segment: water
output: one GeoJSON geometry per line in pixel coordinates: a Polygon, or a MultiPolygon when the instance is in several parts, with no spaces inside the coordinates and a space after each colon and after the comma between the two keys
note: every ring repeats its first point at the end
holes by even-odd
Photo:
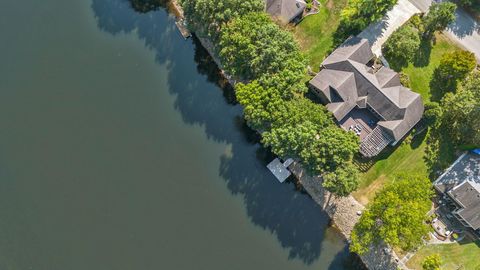
{"type": "Polygon", "coordinates": [[[257,139],[242,121],[241,108],[233,102],[232,92],[219,86],[217,72],[204,51],[191,40],[184,42],[164,8],[148,13],[135,12],[125,0],[27,0],[25,1],[0,1],[0,270],[40,269],[50,270],[227,269],[359,269],[347,250],[345,242],[336,231],[328,227],[328,219],[308,196],[297,191],[292,183],[279,184],[264,167],[271,155],[258,145],[257,139]]]}

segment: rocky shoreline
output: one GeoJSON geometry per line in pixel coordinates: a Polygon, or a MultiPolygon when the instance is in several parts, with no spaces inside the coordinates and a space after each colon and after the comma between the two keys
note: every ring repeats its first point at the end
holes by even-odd
{"type": "MultiPolygon", "coordinates": [[[[292,172],[305,190],[317,204],[321,206],[327,213],[331,219],[333,224],[342,234],[348,241],[354,226],[358,221],[365,207],[351,196],[345,197],[337,197],[333,196],[322,187],[320,177],[314,177],[307,175],[298,163],[291,167],[292,172]]],[[[372,270],[386,270],[409,269],[398,263],[399,260],[395,253],[387,245],[382,245],[371,249],[366,253],[359,256],[366,267],[372,270]]],[[[237,82],[233,77],[228,75],[222,68],[222,64],[215,54],[213,44],[208,40],[204,38],[196,36],[202,45],[208,52],[220,70],[225,79],[233,86],[237,82]]],[[[174,11],[175,16],[180,20],[184,20],[184,13],[179,3],[175,0],[171,0],[171,6],[174,11]]]]}

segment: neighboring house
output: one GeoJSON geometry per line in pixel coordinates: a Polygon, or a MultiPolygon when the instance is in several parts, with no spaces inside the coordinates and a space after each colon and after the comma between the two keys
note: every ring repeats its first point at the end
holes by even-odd
{"type": "Polygon", "coordinates": [[[344,129],[355,132],[360,138],[361,143],[360,150],[361,154],[367,157],[372,157],[378,154],[389,144],[395,145],[399,141],[415,126],[422,117],[424,106],[420,95],[401,85],[399,74],[386,67],[376,67],[373,63],[374,56],[367,40],[356,37],[352,37],[347,40],[323,61],[321,70],[310,82],[310,87],[326,105],[327,109],[332,112],[335,118],[344,129]]]}
{"type": "Polygon", "coordinates": [[[480,238],[480,155],[473,152],[467,152],[457,159],[434,183],[435,188],[444,198],[452,203],[452,213],[464,226],[473,230],[480,238]]]}
{"type": "Polygon", "coordinates": [[[266,12],[270,14],[272,17],[276,18],[282,22],[286,24],[291,22],[302,17],[304,11],[306,7],[306,2],[303,0],[265,0],[266,4],[266,12]]]}

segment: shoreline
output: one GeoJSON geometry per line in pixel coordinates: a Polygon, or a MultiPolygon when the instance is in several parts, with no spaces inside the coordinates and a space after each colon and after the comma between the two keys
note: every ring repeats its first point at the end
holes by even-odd
{"type": "MultiPolygon", "coordinates": [[[[337,197],[333,196],[319,184],[317,179],[305,173],[298,163],[292,171],[295,176],[303,188],[309,195],[327,214],[331,220],[332,226],[339,230],[339,231],[348,242],[354,226],[358,221],[361,216],[356,213],[364,211],[365,207],[350,195],[347,197],[337,197]]],[[[367,269],[383,269],[387,270],[408,269],[404,265],[402,266],[398,263],[400,260],[393,250],[386,245],[379,245],[378,247],[370,249],[367,253],[361,255],[357,254],[367,269]]],[[[209,40],[195,35],[202,45],[212,58],[223,76],[233,87],[237,82],[222,69],[222,65],[220,61],[216,56],[214,52],[213,45],[209,40]]],[[[170,0],[171,8],[175,16],[180,20],[184,20],[184,14],[178,0],[170,0]]]]}

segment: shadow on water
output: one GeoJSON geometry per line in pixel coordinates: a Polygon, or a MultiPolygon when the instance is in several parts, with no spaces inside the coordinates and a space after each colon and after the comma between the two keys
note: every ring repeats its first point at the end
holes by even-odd
{"type": "MultiPolygon", "coordinates": [[[[176,96],[174,106],[180,113],[184,122],[188,124],[202,126],[209,139],[228,144],[231,150],[220,157],[219,175],[226,181],[228,189],[234,194],[242,196],[249,216],[253,223],[273,233],[285,249],[289,250],[289,258],[302,260],[305,264],[311,264],[319,259],[329,219],[305,193],[297,192],[293,183],[279,184],[268,171],[265,166],[272,157],[269,151],[260,146],[257,135],[245,125],[240,106],[236,104],[233,91],[221,78],[218,70],[207,53],[194,38],[184,42],[175,27],[174,19],[162,9],[136,7],[137,12],[133,9],[128,0],[92,0],[92,8],[100,29],[113,35],[124,33],[134,33],[143,41],[147,47],[155,52],[156,62],[167,65],[169,92],[176,96]],[[223,91],[215,91],[212,83],[216,84],[223,91]]],[[[345,249],[337,254],[329,269],[359,269],[358,262],[354,262],[352,255],[345,249]]],[[[165,1],[156,1],[164,6],[165,1]]]]}

